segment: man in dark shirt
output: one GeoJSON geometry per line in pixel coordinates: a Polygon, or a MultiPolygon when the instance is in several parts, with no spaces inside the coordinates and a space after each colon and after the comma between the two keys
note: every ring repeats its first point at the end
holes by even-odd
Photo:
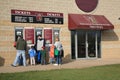
{"type": "Polygon", "coordinates": [[[20,56],[22,55],[23,61],[23,65],[26,66],[26,60],[25,53],[27,45],[26,41],[24,40],[22,36],[18,36],[20,37],[18,41],[17,39],[16,47],[17,51],[16,57],[13,64],[11,65],[15,67],[17,64],[20,56]]]}

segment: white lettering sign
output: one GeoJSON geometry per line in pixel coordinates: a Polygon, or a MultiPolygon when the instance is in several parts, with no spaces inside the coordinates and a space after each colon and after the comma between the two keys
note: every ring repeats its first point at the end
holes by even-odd
{"type": "Polygon", "coordinates": [[[95,29],[103,29],[103,26],[90,26],[90,28],[95,29]]]}

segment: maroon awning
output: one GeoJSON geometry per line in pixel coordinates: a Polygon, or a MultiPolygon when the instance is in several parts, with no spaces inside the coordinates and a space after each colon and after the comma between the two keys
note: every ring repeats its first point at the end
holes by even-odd
{"type": "Polygon", "coordinates": [[[68,14],[68,26],[69,30],[84,29],[90,29],[101,30],[114,29],[114,27],[112,23],[108,20],[107,19],[105,16],[101,15],[95,15],[81,14],[68,14]]]}

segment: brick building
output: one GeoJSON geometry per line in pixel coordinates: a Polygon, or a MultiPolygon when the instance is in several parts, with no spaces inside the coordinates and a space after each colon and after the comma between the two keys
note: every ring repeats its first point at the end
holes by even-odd
{"type": "Polygon", "coordinates": [[[64,59],[65,61],[69,61],[71,59],[109,59],[120,58],[120,39],[119,41],[120,35],[120,17],[119,12],[120,14],[120,8],[119,10],[120,5],[119,0],[113,1],[115,0],[98,0],[98,3],[96,7],[93,11],[89,12],[84,12],[83,10],[79,9],[76,3],[77,0],[45,0],[47,1],[41,0],[6,0],[2,1],[2,0],[0,2],[1,3],[0,8],[1,12],[0,13],[0,64],[1,66],[6,65],[10,65],[13,61],[15,57],[16,53],[16,49],[13,46],[14,41],[16,41],[17,37],[17,35],[23,35],[23,36],[27,41],[28,45],[30,44],[34,44],[36,40],[36,36],[41,33],[43,37],[47,39],[47,44],[51,44],[54,43],[54,40],[56,36],[58,36],[63,45],[64,49],[64,59]],[[84,20],[80,21],[82,20],[77,19],[77,17],[84,18],[86,17],[86,20],[90,21],[91,20],[93,25],[94,24],[98,26],[91,26],[91,23],[87,25],[90,28],[87,28],[85,23],[80,23],[84,20]],[[99,24],[95,24],[100,21],[101,23],[99,24]],[[44,19],[44,21],[40,21],[42,20],[40,19],[44,19]],[[105,26],[108,24],[108,27],[105,26]],[[42,18],[41,18],[41,14],[42,14],[42,18]],[[40,15],[37,14],[40,13],[40,15]],[[28,38],[31,37],[31,39],[28,38]],[[80,15],[78,16],[75,15],[80,15]],[[101,22],[106,22],[104,23],[101,22]]]}

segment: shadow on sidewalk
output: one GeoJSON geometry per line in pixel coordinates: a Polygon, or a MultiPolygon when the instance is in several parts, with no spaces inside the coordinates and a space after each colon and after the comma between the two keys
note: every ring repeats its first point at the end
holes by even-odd
{"type": "Polygon", "coordinates": [[[63,64],[66,64],[74,61],[76,60],[69,58],[71,57],[69,53],[67,56],[66,54],[66,56],[62,58],[63,62],[63,64]]]}
{"type": "Polygon", "coordinates": [[[0,56],[0,66],[4,66],[5,60],[5,59],[0,56]]]}

